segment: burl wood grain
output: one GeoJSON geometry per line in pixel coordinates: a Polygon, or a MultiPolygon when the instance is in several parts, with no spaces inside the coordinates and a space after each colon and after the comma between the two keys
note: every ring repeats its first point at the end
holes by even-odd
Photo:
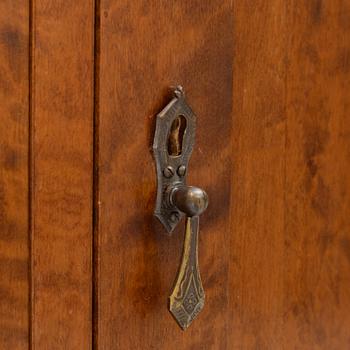
{"type": "Polygon", "coordinates": [[[92,164],[93,146],[93,46],[94,12],[93,1],[38,0],[33,3],[33,75],[32,156],[33,177],[32,186],[32,254],[33,258],[32,275],[32,346],[36,349],[90,349],[92,329],[92,261],[92,182],[93,169],[92,164]]]}
{"type": "Polygon", "coordinates": [[[99,349],[346,349],[350,347],[350,176],[350,122],[350,4],[344,1],[194,1],[119,1],[101,0],[99,38],[100,48],[98,158],[99,173],[97,245],[97,290],[96,343],[99,349]],[[198,116],[197,141],[190,165],[189,183],[207,189],[211,204],[201,220],[199,251],[203,283],[206,293],[206,304],[204,310],[185,333],[180,330],[166,309],[167,299],[178,267],[183,236],[183,224],[169,239],[153,216],[155,193],[155,170],[150,148],[154,129],[154,116],[170,99],[167,87],[180,83],[185,87],[189,102],[198,116]]]}
{"type": "Polygon", "coordinates": [[[29,50],[29,7],[27,1],[7,0],[0,2],[0,163],[0,349],[27,350],[29,333],[28,326],[29,285],[28,206],[28,137],[29,106],[28,102],[29,86],[28,54],[29,50]]]}

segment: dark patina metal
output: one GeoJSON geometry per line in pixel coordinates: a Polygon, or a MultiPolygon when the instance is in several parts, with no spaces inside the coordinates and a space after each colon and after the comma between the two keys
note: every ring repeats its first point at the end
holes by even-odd
{"type": "Polygon", "coordinates": [[[157,194],[155,214],[165,227],[168,233],[172,232],[184,214],[179,211],[177,207],[169,202],[169,197],[170,191],[175,185],[186,185],[186,178],[185,174],[192,151],[194,145],[195,137],[196,118],[193,112],[185,100],[183,89],[179,85],[174,92],[174,97],[170,102],[157,116],[156,128],[153,146],[153,150],[157,169],[157,194]],[[171,127],[174,121],[179,116],[183,116],[186,120],[186,129],[183,136],[181,154],[176,156],[169,155],[168,148],[168,140],[171,127]],[[174,212],[178,212],[178,220],[173,220],[174,212]]]}
{"type": "Polygon", "coordinates": [[[174,92],[174,97],[170,102],[157,116],[157,122],[153,148],[157,171],[157,194],[155,214],[165,227],[168,233],[172,232],[183,216],[187,215],[185,237],[181,264],[169,301],[169,309],[172,314],[182,329],[186,329],[203,308],[205,297],[198,266],[198,238],[199,216],[208,206],[208,196],[202,189],[186,185],[186,178],[189,160],[194,144],[196,121],[195,115],[185,100],[183,89],[179,86],[174,92]],[[179,126],[176,122],[180,116],[186,120],[185,129],[182,136],[181,146],[171,133],[179,126]],[[169,145],[169,140],[174,141],[169,145]]]}

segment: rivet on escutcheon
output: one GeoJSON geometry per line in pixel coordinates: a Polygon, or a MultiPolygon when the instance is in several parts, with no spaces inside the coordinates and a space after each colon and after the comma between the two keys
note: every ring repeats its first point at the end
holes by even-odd
{"type": "Polygon", "coordinates": [[[174,171],[173,167],[169,166],[168,166],[163,170],[163,174],[166,178],[170,178],[174,175],[174,171]]]}
{"type": "Polygon", "coordinates": [[[182,177],[185,175],[186,171],[186,166],[184,165],[180,165],[177,170],[178,175],[182,177]]]}
{"type": "Polygon", "coordinates": [[[173,212],[170,217],[170,219],[172,222],[176,222],[177,221],[180,219],[180,216],[178,212],[173,212]]]}

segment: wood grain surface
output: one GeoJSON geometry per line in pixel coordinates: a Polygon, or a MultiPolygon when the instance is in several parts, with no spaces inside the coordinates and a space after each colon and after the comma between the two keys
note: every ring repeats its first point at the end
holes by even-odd
{"type": "Polygon", "coordinates": [[[54,1],[4,0],[0,7],[0,349],[72,350],[187,349],[201,350],[224,349],[350,349],[350,2],[345,0],[165,1],[92,0],[54,1]],[[179,266],[184,233],[184,221],[169,238],[153,215],[156,190],[155,165],[151,150],[156,115],[171,99],[171,86],[184,85],[189,103],[197,115],[196,143],[189,167],[188,183],[208,191],[210,206],[200,219],[199,262],[206,299],[205,308],[186,332],[181,331],[167,309],[167,301],[179,266]]]}
{"type": "Polygon", "coordinates": [[[98,306],[96,345],[101,349],[346,349],[350,346],[350,278],[349,274],[350,206],[349,150],[350,10],[346,1],[217,1],[138,2],[101,0],[99,36],[100,43],[99,108],[99,191],[98,196],[99,218],[97,248],[98,306]],[[183,236],[181,224],[171,238],[163,235],[164,230],[153,217],[155,190],[155,169],[150,149],[154,128],[154,116],[170,99],[167,87],[182,84],[186,89],[189,102],[198,116],[197,140],[190,166],[189,183],[207,189],[210,199],[210,207],[201,220],[199,252],[203,283],[207,295],[205,309],[185,333],[179,330],[166,309],[166,301],[178,267],[183,236]]]}
{"type": "Polygon", "coordinates": [[[6,0],[0,2],[0,164],[0,349],[20,350],[28,348],[29,331],[28,327],[29,285],[28,206],[28,156],[29,134],[28,130],[29,120],[29,9],[27,1],[19,0],[6,0]]]}
{"type": "MultiPolygon", "coordinates": [[[[285,148],[285,107],[286,51],[288,34],[286,24],[286,2],[282,0],[234,2],[234,19],[233,100],[232,146],[230,155],[232,159],[230,216],[226,216],[230,241],[222,246],[231,252],[227,264],[230,270],[228,288],[230,315],[226,330],[227,349],[287,349],[296,339],[290,340],[290,344],[283,344],[283,300],[284,232],[285,148]]],[[[215,277],[215,283],[219,283],[219,277],[215,277]]],[[[216,229],[222,230],[223,226],[216,229]]]]}
{"type": "Polygon", "coordinates": [[[93,120],[93,66],[94,10],[93,1],[80,0],[76,1],[55,0],[50,2],[39,0],[33,3],[33,43],[32,90],[33,100],[32,129],[32,166],[33,172],[32,193],[32,346],[36,349],[90,349],[92,329],[92,230],[93,120]]]}
{"type": "Polygon", "coordinates": [[[308,2],[290,1],[288,8],[288,28],[292,28],[292,33],[288,37],[288,57],[286,77],[286,156],[284,255],[284,276],[283,343],[301,349],[350,349],[350,84],[350,1],[319,1],[308,2]]]}
{"type": "Polygon", "coordinates": [[[231,312],[228,308],[229,290],[226,283],[229,277],[230,251],[228,244],[230,236],[230,198],[232,159],[231,141],[232,119],[233,15],[231,1],[181,1],[168,3],[161,1],[120,2],[102,0],[101,4],[99,98],[99,176],[98,329],[98,349],[227,349],[231,312]],[[207,189],[210,199],[210,206],[200,223],[200,266],[206,293],[206,304],[204,310],[187,331],[182,332],[167,310],[167,303],[180,261],[184,229],[184,221],[169,238],[163,228],[153,216],[156,185],[155,166],[151,151],[156,115],[171,98],[169,87],[181,83],[186,90],[189,102],[198,116],[198,131],[195,150],[190,163],[188,183],[207,189]]]}

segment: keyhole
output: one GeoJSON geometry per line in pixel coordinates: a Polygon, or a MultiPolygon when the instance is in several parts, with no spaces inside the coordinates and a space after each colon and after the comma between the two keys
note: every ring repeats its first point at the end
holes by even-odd
{"type": "Polygon", "coordinates": [[[182,154],[183,139],[186,128],[186,123],[187,125],[186,119],[184,116],[180,115],[174,119],[173,123],[172,123],[168,139],[168,154],[171,156],[178,156],[182,154]]]}

